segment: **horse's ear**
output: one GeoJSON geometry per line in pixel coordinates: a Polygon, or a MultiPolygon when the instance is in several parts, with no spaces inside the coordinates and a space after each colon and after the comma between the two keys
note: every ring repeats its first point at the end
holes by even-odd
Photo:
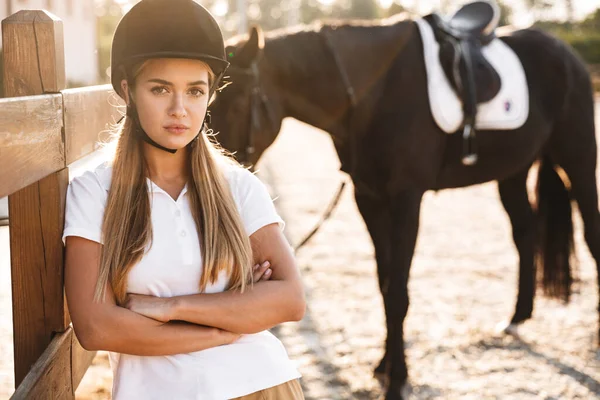
{"type": "Polygon", "coordinates": [[[237,51],[233,46],[228,46],[226,50],[228,55],[229,61],[238,66],[246,68],[250,67],[252,63],[256,61],[261,57],[264,46],[264,37],[262,29],[258,26],[251,26],[248,42],[244,43],[237,51]]]}
{"type": "Polygon", "coordinates": [[[250,37],[249,42],[255,42],[258,48],[261,52],[264,48],[264,34],[261,27],[258,25],[253,25],[250,30],[250,37]]]}

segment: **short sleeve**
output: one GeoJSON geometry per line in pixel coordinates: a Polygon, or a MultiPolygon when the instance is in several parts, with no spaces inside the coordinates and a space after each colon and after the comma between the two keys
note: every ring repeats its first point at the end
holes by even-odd
{"type": "Polygon", "coordinates": [[[237,168],[236,190],[234,191],[244,226],[249,236],[264,226],[274,223],[278,223],[281,230],[285,228],[285,223],[276,210],[272,199],[265,185],[253,174],[247,170],[242,168],[237,168]]]}
{"type": "Polygon", "coordinates": [[[66,202],[65,223],[62,239],[64,244],[67,236],[77,236],[103,244],[102,235],[102,223],[107,196],[107,192],[102,185],[95,173],[88,171],[82,175],[73,179],[68,186],[66,202]]]}

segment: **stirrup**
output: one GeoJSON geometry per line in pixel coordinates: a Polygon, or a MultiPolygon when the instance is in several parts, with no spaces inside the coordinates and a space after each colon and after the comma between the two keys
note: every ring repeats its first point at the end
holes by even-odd
{"type": "Polygon", "coordinates": [[[478,157],[475,150],[475,145],[474,141],[475,137],[475,132],[472,128],[471,124],[466,124],[463,131],[463,154],[462,161],[463,165],[468,166],[472,166],[476,164],[478,160],[478,157]]]}

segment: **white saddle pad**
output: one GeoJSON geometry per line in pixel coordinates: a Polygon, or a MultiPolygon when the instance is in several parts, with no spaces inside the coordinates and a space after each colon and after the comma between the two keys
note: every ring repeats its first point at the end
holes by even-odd
{"type": "MultiPolygon", "coordinates": [[[[526,78],[521,62],[512,49],[499,39],[496,38],[481,50],[488,61],[497,71],[501,79],[501,87],[499,93],[490,101],[478,104],[475,128],[481,130],[493,129],[498,130],[506,130],[519,128],[527,121],[529,110],[529,96],[526,78]]],[[[462,103],[453,90],[443,70],[439,60],[439,45],[435,39],[433,30],[428,22],[419,18],[416,22],[419,28],[423,44],[430,106],[433,117],[439,127],[447,133],[454,133],[461,127],[463,119],[462,103]]]]}

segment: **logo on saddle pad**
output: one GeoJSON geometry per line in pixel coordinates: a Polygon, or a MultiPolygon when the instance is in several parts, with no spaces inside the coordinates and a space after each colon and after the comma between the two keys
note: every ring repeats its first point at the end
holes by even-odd
{"type": "MultiPolygon", "coordinates": [[[[489,86],[495,88],[490,96],[477,104],[477,110],[475,128],[479,130],[507,130],[519,128],[526,122],[529,111],[529,96],[526,78],[522,65],[514,51],[500,39],[494,38],[486,45],[480,48],[481,53],[490,69],[490,79],[496,80],[489,86]]],[[[432,26],[424,19],[416,20],[422,38],[427,79],[428,93],[432,115],[437,125],[446,133],[455,133],[461,128],[464,120],[463,105],[444,70],[440,58],[440,44],[436,39],[432,26]]],[[[482,98],[478,90],[478,99],[482,98]]]]}

